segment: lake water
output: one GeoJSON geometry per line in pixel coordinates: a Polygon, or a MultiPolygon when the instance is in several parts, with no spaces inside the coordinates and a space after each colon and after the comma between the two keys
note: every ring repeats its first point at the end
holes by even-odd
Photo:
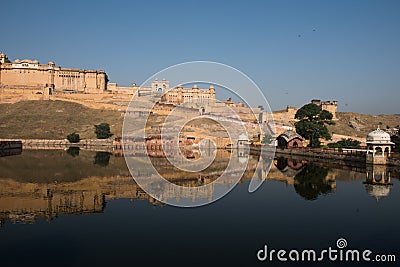
{"type": "MultiPolygon", "coordinates": [[[[266,245],[271,249],[299,250],[308,249],[321,250],[330,246],[336,248],[336,241],[340,238],[347,239],[347,248],[363,250],[368,249],[375,254],[395,254],[400,261],[399,245],[400,235],[400,171],[396,168],[356,166],[344,166],[334,163],[312,163],[299,159],[276,158],[266,180],[256,192],[248,193],[249,183],[254,171],[247,170],[242,180],[229,194],[212,204],[195,208],[182,208],[165,205],[150,197],[133,181],[122,157],[104,152],[51,150],[25,150],[22,154],[0,158],[0,240],[1,266],[21,265],[40,266],[136,266],[146,264],[150,266],[160,265],[177,266],[308,266],[313,264],[308,263],[280,262],[276,258],[271,262],[258,260],[255,254],[266,245]],[[372,178],[384,185],[371,184],[372,178]]],[[[204,183],[199,174],[187,175],[183,177],[169,169],[163,158],[155,158],[154,162],[177,183],[204,183]]],[[[223,169],[226,163],[222,154],[212,171],[223,169]]],[[[326,260],[324,265],[349,266],[351,262],[333,262],[326,260]]],[[[176,201],[197,201],[195,197],[176,201]]],[[[367,267],[377,264],[363,262],[367,267]]],[[[388,262],[382,265],[396,266],[388,262]]],[[[213,192],[206,196],[212,198],[213,192]]]]}

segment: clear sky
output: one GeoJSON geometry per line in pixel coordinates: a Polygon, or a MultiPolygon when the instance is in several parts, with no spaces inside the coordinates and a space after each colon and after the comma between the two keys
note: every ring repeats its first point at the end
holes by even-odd
{"type": "Polygon", "coordinates": [[[400,1],[377,0],[253,1],[172,1],[25,1],[14,0],[1,2],[0,50],[5,52],[11,60],[25,58],[38,59],[42,64],[52,60],[59,66],[106,70],[110,80],[121,85],[140,84],[150,76],[168,66],[192,60],[209,60],[223,63],[239,69],[255,81],[265,93],[273,110],[282,109],[287,105],[300,106],[315,98],[325,100],[334,99],[339,101],[339,110],[376,114],[387,113],[400,113],[399,101],[400,97],[400,1]]]}

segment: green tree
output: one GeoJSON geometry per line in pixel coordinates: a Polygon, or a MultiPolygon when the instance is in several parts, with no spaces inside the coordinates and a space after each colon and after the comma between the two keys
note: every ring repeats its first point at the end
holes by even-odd
{"type": "Polygon", "coordinates": [[[67,136],[67,140],[71,143],[78,143],[80,141],[80,137],[79,134],[78,134],[74,132],[68,135],[67,136]]]}
{"type": "Polygon", "coordinates": [[[110,130],[110,127],[108,123],[102,123],[98,125],[95,125],[95,133],[97,138],[100,139],[106,139],[112,136],[113,135],[110,130]]]}
{"type": "Polygon", "coordinates": [[[335,124],[332,120],[333,116],[329,111],[322,110],[321,106],[311,103],[305,105],[296,112],[295,117],[297,119],[299,119],[299,121],[295,123],[296,131],[299,134],[310,141],[310,147],[319,147],[320,143],[319,138],[331,139],[331,136],[325,124],[335,124]]]}
{"type": "Polygon", "coordinates": [[[393,151],[400,152],[400,132],[399,132],[395,135],[391,136],[391,140],[395,145],[393,149],[393,151]]]}

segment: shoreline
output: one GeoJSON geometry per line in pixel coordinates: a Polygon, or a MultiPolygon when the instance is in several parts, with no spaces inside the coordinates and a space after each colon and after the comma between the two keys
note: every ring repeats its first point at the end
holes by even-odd
{"type": "MultiPolygon", "coordinates": [[[[42,150],[51,149],[66,149],[70,147],[78,147],[82,149],[100,151],[105,151],[110,152],[123,150],[120,142],[116,142],[115,140],[107,139],[84,139],[77,143],[71,143],[66,139],[55,140],[49,139],[0,139],[0,142],[22,142],[22,149],[44,149],[42,150]]],[[[349,165],[348,163],[352,163],[351,165],[371,165],[366,162],[366,155],[364,152],[354,151],[344,151],[340,152],[333,149],[325,149],[321,148],[317,149],[304,148],[300,149],[281,149],[277,148],[275,151],[275,156],[286,156],[299,158],[312,159],[320,161],[329,161],[334,160],[340,162],[346,162],[342,165],[349,165]]],[[[384,165],[395,166],[400,166],[400,157],[396,156],[391,155],[387,159],[387,163],[384,165]]],[[[264,153],[260,151],[261,147],[257,146],[250,146],[250,150],[249,153],[255,155],[264,153]]],[[[216,148],[219,149],[227,149],[225,148],[216,148]]]]}
{"type": "Polygon", "coordinates": [[[106,139],[84,139],[77,143],[71,143],[66,139],[58,139],[60,140],[52,139],[0,139],[0,142],[5,142],[9,141],[14,142],[22,142],[22,149],[39,149],[37,150],[44,149],[42,150],[51,149],[66,149],[70,147],[78,147],[83,149],[92,150],[113,151],[114,144],[114,140],[106,139]]]}

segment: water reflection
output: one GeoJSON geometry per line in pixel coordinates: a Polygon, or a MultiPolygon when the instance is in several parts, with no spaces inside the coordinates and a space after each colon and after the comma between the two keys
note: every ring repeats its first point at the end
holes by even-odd
{"type": "Polygon", "coordinates": [[[321,195],[326,194],[334,192],[336,185],[336,180],[334,176],[328,175],[329,171],[329,168],[315,165],[311,165],[299,160],[288,158],[282,157],[276,158],[275,165],[277,169],[278,169],[291,180],[291,184],[293,184],[296,193],[302,197],[307,200],[316,200],[320,194],[321,195]]]}
{"type": "Polygon", "coordinates": [[[333,193],[336,187],[336,180],[328,175],[329,170],[328,168],[312,165],[307,165],[294,177],[295,181],[294,187],[296,192],[306,200],[316,200],[319,195],[333,193]]]}
{"type": "Polygon", "coordinates": [[[111,154],[110,152],[96,152],[96,155],[94,157],[94,164],[105,167],[109,165],[109,162],[111,154]]]}
{"type": "Polygon", "coordinates": [[[364,182],[366,191],[378,201],[383,198],[388,196],[390,192],[392,186],[391,179],[391,173],[385,165],[371,165],[367,166],[366,177],[366,181],[364,182]]]}
{"type": "Polygon", "coordinates": [[[80,148],[78,147],[70,146],[66,151],[66,153],[72,156],[73,157],[79,156],[79,154],[80,148]]]}
{"type": "MultiPolygon", "coordinates": [[[[31,223],[41,218],[50,221],[59,216],[67,214],[86,214],[103,212],[108,202],[117,199],[145,200],[154,205],[164,205],[145,193],[133,180],[126,166],[124,158],[107,152],[95,152],[71,148],[66,150],[31,151],[27,150],[19,155],[0,158],[0,221],[3,225],[5,221],[25,223],[31,223]]],[[[305,200],[316,200],[322,196],[335,193],[337,181],[345,182],[358,181],[361,187],[364,181],[366,191],[378,200],[389,195],[391,184],[391,178],[399,176],[398,170],[388,169],[384,166],[360,168],[351,171],[345,165],[341,168],[334,164],[330,166],[316,162],[311,163],[301,159],[285,158],[281,157],[274,160],[272,167],[267,176],[263,168],[256,170],[259,160],[262,166],[267,166],[271,163],[270,159],[250,155],[247,167],[241,182],[249,181],[255,173],[258,179],[279,181],[294,187],[294,191],[305,200]]],[[[174,183],[182,186],[199,187],[194,195],[181,195],[176,201],[194,201],[201,198],[213,199],[216,190],[221,186],[229,185],[229,179],[221,183],[217,183],[209,190],[204,190],[201,186],[217,179],[225,169],[230,155],[228,151],[220,150],[216,152],[216,159],[206,170],[199,172],[187,172],[179,171],[170,164],[166,158],[160,157],[152,157],[152,163],[163,176],[174,183]]],[[[160,199],[175,197],[176,193],[166,189],[160,199]]],[[[148,175],[145,169],[136,169],[134,175],[144,177],[148,175]]],[[[234,159],[240,164],[240,155],[235,155],[234,159]]],[[[140,157],[136,156],[135,160],[141,161],[140,157]]],[[[235,173],[231,176],[233,182],[235,173]]]]}

